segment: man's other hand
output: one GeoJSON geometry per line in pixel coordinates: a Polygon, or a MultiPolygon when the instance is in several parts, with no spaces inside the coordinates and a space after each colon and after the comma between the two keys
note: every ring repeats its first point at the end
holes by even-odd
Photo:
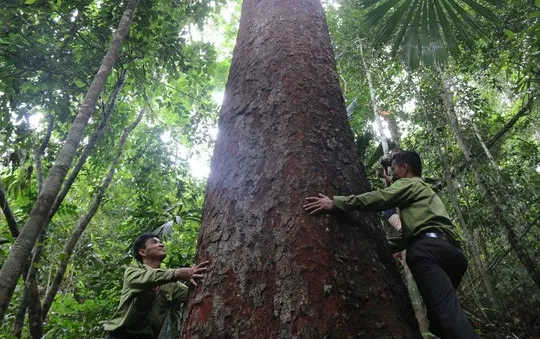
{"type": "Polygon", "coordinates": [[[329,197],[319,193],[319,197],[308,197],[304,198],[309,202],[304,205],[303,206],[306,212],[312,215],[318,213],[324,212],[328,212],[334,209],[333,201],[329,197]]]}
{"type": "Polygon", "coordinates": [[[210,261],[205,261],[189,268],[181,268],[175,269],[174,276],[176,279],[181,280],[189,281],[195,286],[197,286],[196,279],[199,279],[205,276],[203,273],[207,272],[207,267],[210,261]]]}

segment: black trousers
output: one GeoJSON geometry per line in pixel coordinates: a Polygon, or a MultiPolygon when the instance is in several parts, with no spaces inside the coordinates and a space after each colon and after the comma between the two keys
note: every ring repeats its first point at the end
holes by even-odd
{"type": "Polygon", "coordinates": [[[419,238],[407,247],[406,262],[412,273],[427,309],[427,315],[430,322],[430,331],[443,339],[477,339],[478,337],[463,310],[457,298],[456,290],[467,268],[467,261],[461,249],[442,239],[434,238],[419,238]]]}

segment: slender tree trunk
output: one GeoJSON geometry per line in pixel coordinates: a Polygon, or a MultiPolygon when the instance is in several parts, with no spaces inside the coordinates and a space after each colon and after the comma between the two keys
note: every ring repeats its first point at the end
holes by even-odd
{"type": "Polygon", "coordinates": [[[209,272],[191,296],[186,312],[181,338],[390,338],[421,338],[404,286],[394,264],[380,225],[374,214],[343,214],[327,216],[311,216],[303,210],[304,198],[318,193],[345,194],[365,192],[370,187],[356,153],[353,135],[348,123],[323,10],[319,0],[244,0],[240,25],[219,123],[220,134],[216,142],[207,191],[198,248],[198,260],[211,260],[209,272]]]}
{"type": "Polygon", "coordinates": [[[0,179],[0,204],[8,225],[9,230],[12,237],[15,238],[19,235],[19,230],[18,223],[12,211],[8,202],[7,196],[3,182],[0,179]]]}
{"type": "MultiPolygon", "coordinates": [[[[419,325],[420,331],[421,333],[425,333],[429,332],[429,321],[428,321],[424,304],[413,276],[406,262],[406,250],[401,252],[401,258],[397,259],[403,270],[402,274],[404,278],[409,293],[409,297],[417,320],[419,325]]],[[[398,214],[395,214],[390,217],[389,222],[398,232],[401,232],[402,225],[401,220],[398,214]]]]}
{"type": "Polygon", "coordinates": [[[42,229],[48,218],[49,213],[73,160],[77,148],[84,135],[85,128],[94,110],[96,103],[117,58],[120,54],[122,44],[129,31],[131,22],[138,0],[128,0],[122,18],[116,31],[110,48],[104,58],[101,66],[94,78],[70,130],[65,143],[60,152],[43,185],[43,189],[36,202],[22,230],[12,248],[0,271],[0,322],[2,321],[26,261],[42,229]]]}
{"type": "MultiPolygon", "coordinates": [[[[37,282],[37,267],[40,260],[49,224],[55,214],[58,210],[85,163],[104,131],[108,124],[110,116],[116,105],[119,94],[124,84],[128,71],[123,69],[110,97],[102,119],[97,129],[95,129],[78,160],[76,165],[71,171],[55,201],[52,207],[47,220],[38,238],[31,260],[25,282],[25,288],[19,304],[19,310],[15,319],[12,335],[19,337],[24,323],[24,316],[29,300],[35,305],[29,311],[30,324],[36,324],[42,320],[41,303],[38,295],[37,282]],[[31,310],[37,311],[31,314],[31,310]]],[[[31,329],[30,333],[39,333],[39,330],[35,330],[31,329]]]]}
{"type": "MultiPolygon", "coordinates": [[[[505,125],[498,133],[485,143],[485,145],[488,150],[492,148],[507,132],[511,130],[520,119],[530,113],[530,109],[531,109],[534,101],[534,97],[530,97],[526,103],[522,107],[505,125]]],[[[463,164],[458,167],[457,172],[463,171],[468,165],[467,164],[463,164]]]]}
{"type": "Polygon", "coordinates": [[[54,127],[54,116],[49,115],[47,121],[48,119],[48,125],[46,134],[39,147],[35,150],[34,154],[36,170],[37,185],[39,194],[42,190],[43,186],[43,175],[42,156],[45,150],[49,143],[50,138],[54,127]]]}
{"type": "Polygon", "coordinates": [[[60,257],[60,261],[59,266],[51,284],[48,288],[44,298],[42,316],[45,319],[58,291],[74,249],[82,234],[97,211],[106,192],[113,178],[116,167],[121,158],[125,144],[130,133],[139,123],[143,117],[145,110],[141,109],[135,121],[123,131],[117,150],[115,157],[112,162],[100,188],[97,194],[94,198],[87,213],[82,217],[77,226],[72,233],[66,244],[60,257]]]}
{"type": "Polygon", "coordinates": [[[415,315],[418,322],[421,333],[425,333],[429,332],[429,321],[427,318],[425,307],[419,291],[411,271],[406,263],[406,251],[402,251],[402,262],[405,275],[406,282],[410,298],[415,315]]]}
{"type": "MultiPolygon", "coordinates": [[[[37,282],[35,276],[31,276],[29,280],[27,275],[26,277],[25,282],[25,288],[19,303],[18,311],[14,322],[13,331],[14,336],[20,337],[24,323],[25,315],[28,305],[31,305],[28,310],[29,318],[30,329],[31,337],[34,338],[42,338],[41,306],[39,298],[37,282]],[[27,287],[28,285],[29,293],[26,293],[27,287]]],[[[41,143],[34,152],[34,156],[38,191],[39,195],[43,188],[43,172],[42,157],[45,150],[48,147],[50,138],[54,128],[54,116],[50,115],[48,117],[48,124],[46,133],[41,143]]],[[[31,266],[28,266],[29,270],[36,269],[31,266]]]]}
{"type": "Polygon", "coordinates": [[[497,174],[497,175],[500,180],[500,171],[497,163],[491,153],[491,152],[485,143],[475,122],[473,120],[472,122],[472,126],[476,136],[484,151],[489,160],[497,174]]]}
{"type": "Polygon", "coordinates": [[[506,234],[507,239],[531,277],[536,284],[540,289],[540,271],[537,264],[528,252],[518,240],[514,230],[500,204],[494,195],[487,187],[481,175],[474,165],[474,161],[470,150],[461,133],[454,107],[453,101],[453,97],[448,80],[442,72],[440,72],[442,79],[442,98],[446,107],[451,126],[459,146],[463,153],[467,163],[473,173],[480,192],[492,210],[496,219],[498,220],[506,234]]]}
{"type": "Polygon", "coordinates": [[[378,130],[379,135],[384,155],[388,154],[389,150],[388,141],[385,134],[381,119],[380,112],[378,106],[378,101],[374,84],[372,78],[371,70],[365,59],[363,51],[363,46],[362,42],[359,42],[360,51],[360,55],[362,60],[363,66],[365,70],[369,88],[371,101],[375,119],[378,130]]]}
{"type": "Polygon", "coordinates": [[[481,256],[476,245],[471,231],[467,222],[466,222],[458,202],[457,193],[449,169],[449,165],[447,159],[443,155],[443,165],[446,182],[450,199],[452,203],[454,211],[461,226],[465,240],[473,261],[474,268],[481,278],[484,286],[490,307],[495,310],[499,310],[498,302],[493,285],[485,267],[481,260],[481,256]]]}
{"type": "Polygon", "coordinates": [[[28,305],[28,310],[29,326],[30,334],[31,338],[36,339],[42,338],[43,334],[43,330],[42,311],[41,302],[39,294],[39,289],[37,284],[37,280],[35,278],[29,282],[31,284],[30,288],[33,293],[31,293],[30,298],[28,305]]]}
{"type": "Polygon", "coordinates": [[[393,114],[389,114],[384,117],[385,121],[386,120],[392,139],[398,147],[401,143],[401,140],[399,128],[395,117],[393,114]]]}

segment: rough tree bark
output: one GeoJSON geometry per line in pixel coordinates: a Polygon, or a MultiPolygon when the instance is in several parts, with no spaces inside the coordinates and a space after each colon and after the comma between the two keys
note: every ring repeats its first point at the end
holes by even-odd
{"type": "Polygon", "coordinates": [[[388,125],[388,129],[389,129],[392,140],[399,147],[401,143],[401,139],[400,135],[401,135],[395,115],[390,113],[390,114],[384,116],[384,118],[388,125]]]}
{"type": "Polygon", "coordinates": [[[182,338],[343,338],[355,337],[376,338],[421,338],[405,288],[394,264],[381,227],[375,214],[338,214],[327,216],[311,216],[303,211],[304,197],[322,192],[337,194],[361,193],[369,189],[364,169],[358,159],[341,92],[323,10],[319,0],[244,0],[240,25],[219,123],[220,133],[216,142],[207,191],[198,248],[198,260],[210,260],[210,271],[192,295],[185,312],[182,338]]]}
{"type": "Polygon", "coordinates": [[[97,211],[107,190],[111,183],[115,173],[116,167],[121,158],[125,144],[129,135],[142,119],[146,109],[141,109],[135,121],[129,126],[124,129],[118,145],[115,157],[111,163],[104,179],[86,214],[80,219],[78,224],[74,229],[70,237],[66,243],[60,258],[59,265],[52,282],[48,287],[43,301],[42,312],[43,319],[45,319],[58,291],[74,249],[81,236],[97,211]]]}
{"type": "Polygon", "coordinates": [[[482,176],[476,168],[472,154],[468,145],[462,135],[456,114],[453,101],[453,94],[450,87],[449,79],[440,71],[441,79],[441,95],[449,118],[450,124],[456,138],[458,144],[465,158],[467,164],[473,173],[480,192],[492,210],[495,217],[499,222],[506,234],[507,239],[538,288],[540,288],[540,271],[537,264],[525,247],[524,248],[518,239],[514,229],[501,205],[494,194],[488,188],[482,176]]]}
{"type": "Polygon", "coordinates": [[[93,112],[97,101],[115,62],[120,53],[123,42],[128,33],[131,22],[138,0],[128,0],[121,20],[112,40],[111,46],[107,52],[100,67],[91,84],[71,128],[64,145],[61,150],[43,185],[43,189],[32,209],[26,222],[11,250],[0,271],[0,324],[2,321],[26,261],[48,217],[49,213],[73,160],[77,148],[84,135],[84,131],[93,112]]]}

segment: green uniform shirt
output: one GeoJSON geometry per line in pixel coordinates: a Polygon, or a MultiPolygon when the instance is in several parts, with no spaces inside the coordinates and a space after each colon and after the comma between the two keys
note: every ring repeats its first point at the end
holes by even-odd
{"type": "Polygon", "coordinates": [[[400,212],[400,217],[402,225],[402,236],[388,239],[393,252],[397,252],[405,249],[408,239],[428,229],[438,229],[456,237],[454,226],[441,200],[431,188],[419,177],[412,178],[403,178],[396,181],[390,186],[384,189],[365,193],[360,195],[342,196],[334,196],[333,201],[335,206],[340,209],[347,211],[353,210],[372,211],[378,211],[398,207],[400,212]]]}
{"type": "Polygon", "coordinates": [[[186,285],[174,281],[173,277],[174,269],[163,269],[161,268],[155,269],[145,264],[138,267],[127,267],[124,274],[124,279],[120,303],[117,310],[114,315],[105,326],[105,331],[113,331],[117,330],[138,339],[147,338],[157,338],[159,334],[165,318],[169,310],[187,299],[188,295],[188,289],[186,285]]]}

